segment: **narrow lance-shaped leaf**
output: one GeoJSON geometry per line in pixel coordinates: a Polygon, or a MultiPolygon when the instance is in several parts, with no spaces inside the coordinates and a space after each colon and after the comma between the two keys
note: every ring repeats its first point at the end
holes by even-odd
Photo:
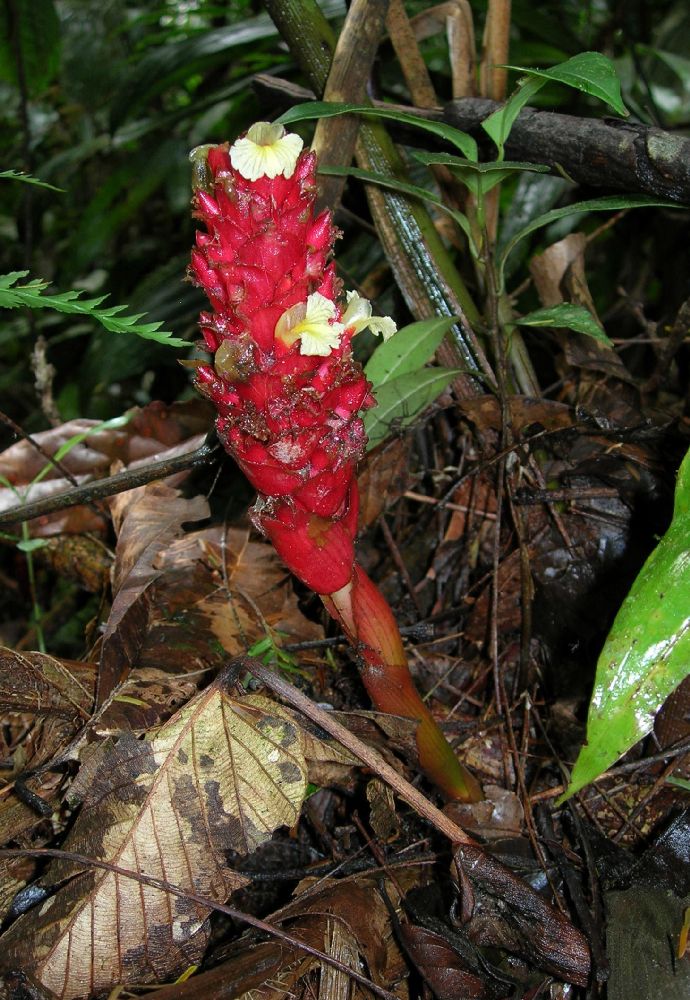
{"type": "Polygon", "coordinates": [[[410,324],[398,331],[395,336],[379,345],[373,353],[365,369],[366,376],[376,389],[390,380],[409,373],[418,371],[432,358],[444,336],[454,323],[456,317],[436,317],[410,324]]]}
{"type": "Polygon", "coordinates": [[[535,327],[555,327],[569,329],[586,335],[610,347],[614,344],[606,334],[598,321],[589,310],[582,306],[571,303],[560,303],[554,306],[536,310],[512,321],[516,325],[535,327]]]}
{"type": "Polygon", "coordinates": [[[430,367],[392,379],[379,386],[375,394],[378,405],[364,415],[364,422],[368,437],[370,449],[390,435],[393,429],[408,426],[450,383],[459,370],[434,367],[430,367]]]}
{"type": "Polygon", "coordinates": [[[350,176],[363,181],[426,201],[449,215],[458,225],[467,238],[473,253],[477,253],[469,221],[466,215],[447,206],[440,197],[423,187],[390,177],[368,170],[354,167],[346,168],[330,166],[319,167],[319,173],[326,175],[341,176],[350,176]]]}
{"type": "Polygon", "coordinates": [[[469,135],[449,125],[429,120],[421,116],[388,108],[368,105],[316,101],[304,103],[289,110],[277,120],[285,125],[304,120],[332,117],[338,115],[352,113],[374,118],[380,118],[419,128],[449,142],[458,149],[471,161],[478,161],[478,151],[476,141],[469,135]]]}
{"type": "Polygon", "coordinates": [[[506,243],[497,259],[497,266],[499,278],[499,288],[503,290],[503,278],[506,261],[519,242],[534,231],[560,219],[572,215],[603,211],[615,211],[625,209],[649,207],[680,208],[677,204],[668,201],[642,196],[608,196],[574,203],[562,208],[552,210],[541,215],[534,219],[526,226],[521,229],[506,243]]]}
{"type": "Polygon", "coordinates": [[[127,306],[121,305],[99,308],[107,296],[101,296],[91,299],[81,299],[81,292],[73,290],[53,295],[44,294],[49,282],[39,279],[35,279],[24,285],[16,285],[19,280],[27,276],[28,271],[17,271],[0,276],[0,308],[12,308],[51,309],[68,314],[82,315],[97,321],[109,332],[133,334],[143,338],[157,341],[171,347],[182,348],[190,347],[187,342],[161,329],[162,322],[144,323],[139,322],[145,314],[120,315],[127,306]]]}
{"type": "Polygon", "coordinates": [[[666,699],[690,672],[690,608],[688,602],[690,591],[690,450],[680,466],[676,488],[674,513],[671,525],[643,567],[621,607],[599,658],[587,726],[587,741],[576,762],[565,799],[595,779],[631,747],[651,731],[656,714],[666,699]]]}

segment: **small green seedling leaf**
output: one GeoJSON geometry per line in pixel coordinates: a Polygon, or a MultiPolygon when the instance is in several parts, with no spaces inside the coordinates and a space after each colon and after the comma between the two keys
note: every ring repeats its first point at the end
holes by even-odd
{"type": "Polygon", "coordinates": [[[504,146],[516,119],[522,109],[546,83],[544,79],[532,78],[521,81],[515,93],[500,107],[485,119],[481,124],[483,129],[496,144],[500,161],[504,158],[504,146]]]}
{"type": "Polygon", "coordinates": [[[561,303],[554,306],[537,310],[513,321],[515,325],[534,327],[553,327],[569,329],[589,336],[601,343],[613,347],[613,343],[604,331],[601,325],[588,309],[582,306],[570,303],[561,303]]]}
{"type": "Polygon", "coordinates": [[[100,308],[107,295],[89,299],[80,298],[81,292],[72,290],[54,295],[44,294],[49,282],[39,279],[35,279],[23,285],[17,285],[18,281],[28,275],[28,271],[16,271],[0,276],[0,307],[8,309],[26,307],[33,309],[53,309],[59,312],[86,316],[98,322],[109,332],[132,334],[178,348],[189,348],[189,342],[173,336],[170,332],[161,330],[162,322],[139,323],[144,314],[120,315],[127,306],[121,305],[100,308]]]}
{"type": "Polygon", "coordinates": [[[393,430],[407,426],[449,385],[455,375],[460,373],[462,369],[448,369],[436,367],[431,367],[408,373],[383,383],[375,392],[378,405],[364,414],[364,422],[369,441],[368,447],[372,448],[391,434],[393,430]]]}
{"type": "Polygon", "coordinates": [[[608,58],[597,52],[583,52],[547,70],[540,70],[526,67],[512,66],[505,67],[535,78],[561,83],[601,100],[623,117],[627,117],[629,113],[623,104],[619,80],[614,66],[608,58]]]}
{"type": "Polygon", "coordinates": [[[690,672],[690,508],[690,450],[682,462],[677,479],[673,519],[669,528],[641,570],[617,615],[598,661],[587,726],[587,741],[577,759],[567,791],[561,800],[569,797],[599,776],[632,746],[652,731],[656,714],[667,698],[690,672]]]}
{"type": "Polygon", "coordinates": [[[430,319],[419,321],[402,328],[388,341],[380,344],[375,350],[365,368],[365,374],[375,389],[393,379],[420,369],[432,358],[445,335],[456,321],[456,317],[435,317],[430,319]]]}
{"type": "Polygon", "coordinates": [[[44,538],[30,538],[18,542],[16,546],[18,550],[24,553],[30,553],[40,549],[48,545],[48,540],[44,538]]]}
{"type": "Polygon", "coordinates": [[[421,116],[379,106],[314,101],[299,105],[285,112],[277,121],[282,124],[286,125],[305,120],[323,118],[350,113],[354,113],[373,118],[380,118],[419,128],[449,142],[463,153],[469,160],[476,161],[478,157],[477,143],[471,136],[449,125],[439,122],[432,121],[421,116]]]}
{"type": "Polygon", "coordinates": [[[40,187],[58,192],[63,193],[65,189],[55,186],[47,182],[42,181],[30,174],[12,169],[8,170],[0,171],[0,179],[4,179],[13,180],[40,187]]]}

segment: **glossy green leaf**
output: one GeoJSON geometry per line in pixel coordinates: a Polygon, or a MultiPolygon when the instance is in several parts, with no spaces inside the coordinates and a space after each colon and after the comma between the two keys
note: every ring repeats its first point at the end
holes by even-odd
{"type": "Polygon", "coordinates": [[[373,118],[380,118],[419,128],[449,142],[462,152],[470,161],[478,160],[477,142],[469,135],[453,127],[440,122],[432,121],[421,116],[379,106],[314,101],[302,104],[290,109],[277,120],[285,126],[299,121],[331,117],[348,113],[354,113],[373,118]]]}
{"type": "Polygon", "coordinates": [[[83,299],[80,292],[72,290],[54,295],[44,293],[50,283],[40,279],[35,279],[23,285],[17,285],[18,281],[28,275],[28,271],[17,271],[0,276],[0,308],[11,309],[25,307],[33,309],[53,309],[62,313],[82,315],[99,323],[109,332],[134,334],[145,339],[157,341],[171,347],[188,348],[189,343],[161,329],[161,322],[139,323],[144,314],[120,315],[127,306],[121,305],[100,308],[107,295],[89,299],[83,299]]]}
{"type": "Polygon", "coordinates": [[[587,740],[578,757],[564,799],[598,777],[630,748],[652,730],[656,714],[666,699],[690,672],[690,450],[681,465],[676,486],[674,513],[670,527],[644,565],[617,615],[598,661],[587,726],[587,740]]]}
{"type": "Polygon", "coordinates": [[[365,369],[365,374],[375,389],[394,378],[422,369],[426,363],[430,361],[445,335],[455,322],[456,317],[435,317],[413,323],[401,329],[389,340],[380,344],[373,353],[365,369]]]}
{"type": "Polygon", "coordinates": [[[505,245],[497,259],[497,266],[499,278],[499,286],[503,288],[503,270],[507,259],[514,248],[520,241],[533,232],[553,222],[571,215],[603,211],[614,211],[633,208],[652,207],[678,208],[681,206],[669,201],[635,195],[637,196],[610,196],[574,203],[559,209],[554,209],[539,216],[517,232],[505,245]]]}
{"type": "Polygon", "coordinates": [[[522,81],[513,95],[502,105],[481,123],[484,131],[491,137],[498,149],[499,160],[502,160],[504,153],[504,146],[516,119],[522,109],[546,83],[544,79],[532,78],[522,81]]]}
{"type": "Polygon", "coordinates": [[[532,327],[555,327],[569,329],[587,335],[608,346],[613,346],[613,342],[608,337],[599,323],[589,310],[582,306],[570,303],[561,303],[554,306],[537,310],[513,321],[516,325],[532,327]]]}
{"type": "Polygon", "coordinates": [[[576,55],[564,62],[546,70],[539,70],[529,67],[511,66],[507,67],[534,78],[561,83],[602,100],[621,116],[628,117],[628,112],[622,101],[620,83],[613,64],[607,57],[597,52],[584,52],[576,55]]]}
{"type": "Polygon", "coordinates": [[[396,431],[408,426],[450,383],[455,375],[460,373],[460,369],[451,369],[431,367],[402,375],[385,382],[374,391],[378,406],[366,412],[363,419],[371,448],[396,431]]]}

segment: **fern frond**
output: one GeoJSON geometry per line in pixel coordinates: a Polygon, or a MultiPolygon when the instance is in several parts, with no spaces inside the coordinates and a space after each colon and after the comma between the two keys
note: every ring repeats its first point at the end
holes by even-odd
{"type": "Polygon", "coordinates": [[[185,348],[190,346],[188,342],[160,329],[162,322],[144,323],[139,322],[145,314],[120,315],[128,306],[119,305],[100,308],[107,295],[89,299],[81,299],[81,292],[72,290],[54,295],[44,293],[49,283],[41,279],[35,279],[22,285],[16,283],[28,275],[28,271],[16,271],[0,276],[0,308],[12,308],[27,307],[33,309],[49,308],[63,313],[82,315],[97,321],[109,332],[132,334],[162,343],[169,347],[185,348]]]}
{"type": "Polygon", "coordinates": [[[65,189],[61,188],[39,179],[30,174],[12,169],[0,171],[0,179],[14,180],[44,188],[58,192],[63,193],[65,189]]]}

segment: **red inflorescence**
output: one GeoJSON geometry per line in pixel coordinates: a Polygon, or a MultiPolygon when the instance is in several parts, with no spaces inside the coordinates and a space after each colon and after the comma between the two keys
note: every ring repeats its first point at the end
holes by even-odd
{"type": "Polygon", "coordinates": [[[227,144],[211,148],[207,158],[210,183],[195,194],[194,214],[204,222],[207,232],[198,231],[189,272],[193,281],[206,291],[214,311],[201,314],[201,325],[206,345],[215,354],[214,363],[198,367],[196,385],[214,404],[218,413],[216,424],[220,439],[260,494],[252,514],[256,524],[270,539],[291,571],[319,594],[329,594],[348,584],[353,572],[357,505],[355,468],[365,449],[366,437],[359,411],[373,405],[370,387],[350,350],[353,327],[344,329],[337,346],[326,355],[306,356],[297,341],[288,347],[274,332],[283,313],[316,292],[334,303],[334,320],[341,320],[340,289],[330,257],[337,234],[328,211],[314,217],[316,157],[313,153],[301,152],[292,175],[246,180],[231,164],[227,144]]]}

